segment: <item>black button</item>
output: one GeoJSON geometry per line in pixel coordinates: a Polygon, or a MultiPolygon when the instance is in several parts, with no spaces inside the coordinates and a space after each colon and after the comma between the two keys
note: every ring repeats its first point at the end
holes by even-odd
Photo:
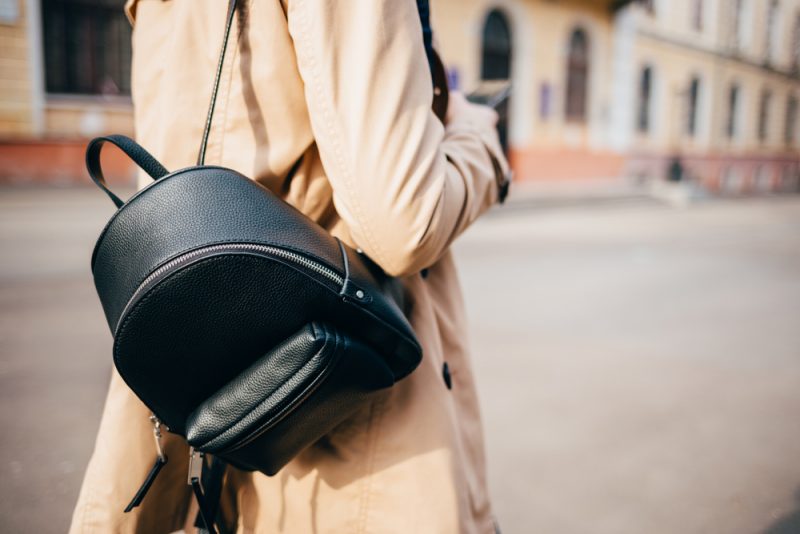
{"type": "Polygon", "coordinates": [[[446,386],[450,391],[452,388],[452,379],[449,367],[447,362],[444,362],[442,371],[442,375],[446,386]]]}
{"type": "Polygon", "coordinates": [[[426,279],[428,276],[429,272],[428,268],[427,268],[420,270],[420,274],[423,279],[426,279]]]}

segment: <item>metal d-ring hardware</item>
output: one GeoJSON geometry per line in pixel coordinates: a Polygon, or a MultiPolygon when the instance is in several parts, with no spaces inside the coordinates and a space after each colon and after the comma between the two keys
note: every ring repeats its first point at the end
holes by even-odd
{"type": "Polygon", "coordinates": [[[153,425],[153,431],[156,448],[159,460],[166,462],[166,457],[163,450],[161,441],[162,439],[161,426],[162,424],[158,417],[154,414],[150,415],[150,420],[153,425]]]}

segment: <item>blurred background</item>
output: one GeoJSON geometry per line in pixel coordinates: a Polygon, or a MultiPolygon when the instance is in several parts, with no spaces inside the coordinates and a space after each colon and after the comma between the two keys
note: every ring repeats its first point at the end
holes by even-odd
{"type": "MultiPolygon", "coordinates": [[[[455,246],[466,296],[487,437],[491,489],[500,526],[508,533],[600,534],[671,533],[800,533],[800,108],[800,0],[431,0],[434,31],[453,88],[486,96],[509,84],[513,88],[499,127],[517,178],[509,202],[480,221],[455,246]]],[[[130,87],[130,28],[119,0],[0,0],[0,426],[0,532],[65,532],[93,444],[111,367],[111,342],[87,267],[93,244],[114,206],[89,186],[82,162],[86,139],[102,133],[133,133],[130,87]]],[[[134,170],[117,153],[108,154],[116,186],[133,190],[134,170]]]]}

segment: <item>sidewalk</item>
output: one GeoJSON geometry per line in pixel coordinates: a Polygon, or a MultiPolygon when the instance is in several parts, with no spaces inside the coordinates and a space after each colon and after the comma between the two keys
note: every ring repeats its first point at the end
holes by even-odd
{"type": "Polygon", "coordinates": [[[506,204],[506,208],[522,208],[526,207],[551,208],[587,205],[650,201],[653,197],[646,186],[634,184],[632,181],[616,178],[612,179],[601,179],[558,181],[543,181],[517,180],[512,183],[509,195],[506,204]]]}
{"type": "Polygon", "coordinates": [[[685,208],[696,202],[713,198],[713,195],[694,182],[675,183],[658,180],[645,183],[638,183],[633,180],[624,178],[600,179],[557,181],[516,181],[512,183],[511,190],[506,203],[506,208],[555,208],[601,206],[635,204],[647,204],[662,205],[675,208],[685,208]]]}

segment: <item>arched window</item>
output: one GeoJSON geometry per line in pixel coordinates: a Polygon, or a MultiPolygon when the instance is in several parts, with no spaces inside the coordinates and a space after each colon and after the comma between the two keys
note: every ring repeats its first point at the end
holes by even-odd
{"type": "Polygon", "coordinates": [[[587,33],[582,29],[576,29],[570,36],[567,70],[566,103],[566,119],[573,121],[585,121],[587,116],[587,107],[589,64],[589,45],[587,33]]]}
{"type": "Polygon", "coordinates": [[[483,42],[481,68],[481,80],[508,80],[511,76],[511,35],[508,22],[504,14],[498,10],[492,10],[487,17],[483,29],[483,42]]]}
{"type": "MultiPolygon", "coordinates": [[[[507,17],[500,10],[494,9],[488,13],[484,25],[482,34],[481,79],[487,81],[501,80],[506,81],[511,79],[512,37],[507,17]]],[[[497,127],[501,145],[506,152],[508,148],[508,120],[509,100],[507,99],[496,108],[499,115],[497,127]]]]}
{"type": "Polygon", "coordinates": [[[698,121],[700,93],[701,88],[700,84],[700,80],[698,77],[694,77],[690,82],[688,93],[687,120],[687,132],[689,136],[693,137],[697,134],[698,128],[698,121]]]}
{"type": "Polygon", "coordinates": [[[649,133],[651,126],[651,106],[652,98],[653,70],[651,66],[647,66],[642,69],[639,87],[639,100],[638,107],[637,128],[640,133],[649,133]]]}
{"type": "Polygon", "coordinates": [[[726,134],[729,140],[735,138],[737,134],[738,124],[737,124],[739,104],[740,94],[740,87],[736,84],[732,84],[729,90],[728,97],[728,104],[726,128],[726,134]]]}

